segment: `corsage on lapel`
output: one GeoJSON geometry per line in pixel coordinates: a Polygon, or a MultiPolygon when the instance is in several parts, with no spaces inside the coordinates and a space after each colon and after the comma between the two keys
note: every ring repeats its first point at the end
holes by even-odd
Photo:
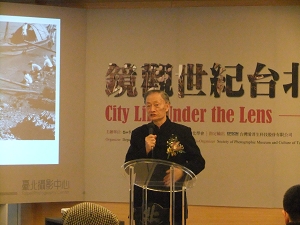
{"type": "Polygon", "coordinates": [[[167,142],[167,146],[168,146],[167,150],[168,158],[168,160],[170,156],[175,156],[179,153],[185,153],[184,150],[184,146],[178,141],[178,137],[176,135],[172,134],[170,138],[167,142]]]}

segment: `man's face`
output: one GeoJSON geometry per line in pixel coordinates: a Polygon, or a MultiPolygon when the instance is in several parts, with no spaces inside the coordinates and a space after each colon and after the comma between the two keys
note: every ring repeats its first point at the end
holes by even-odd
{"type": "Polygon", "coordinates": [[[161,96],[161,94],[157,93],[153,93],[146,97],[146,106],[148,115],[151,120],[158,126],[162,125],[166,120],[167,113],[169,110],[170,104],[165,102],[165,101],[161,96]]]}

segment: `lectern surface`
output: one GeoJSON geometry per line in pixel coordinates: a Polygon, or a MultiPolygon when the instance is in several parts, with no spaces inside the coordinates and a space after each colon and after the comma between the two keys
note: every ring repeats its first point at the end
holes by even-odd
{"type": "Polygon", "coordinates": [[[159,191],[168,192],[170,191],[170,187],[165,185],[163,181],[164,176],[166,175],[166,171],[171,169],[177,168],[183,170],[184,176],[180,180],[176,181],[174,187],[173,191],[177,192],[182,190],[183,187],[187,189],[193,187],[196,180],[196,176],[191,170],[176,163],[164,160],[156,159],[139,159],[135,160],[129,161],[122,166],[128,175],[130,168],[134,169],[135,178],[134,179],[134,184],[140,187],[155,191],[159,191]]]}

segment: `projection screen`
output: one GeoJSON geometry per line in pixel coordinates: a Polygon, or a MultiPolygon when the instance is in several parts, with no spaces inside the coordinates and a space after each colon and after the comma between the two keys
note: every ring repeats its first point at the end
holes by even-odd
{"type": "Polygon", "coordinates": [[[0,165],[25,165],[48,164],[59,164],[59,95],[60,87],[59,83],[60,79],[59,67],[60,63],[60,19],[39,18],[35,17],[5,16],[0,16],[0,94],[1,100],[0,111],[1,115],[0,128],[0,165]]]}

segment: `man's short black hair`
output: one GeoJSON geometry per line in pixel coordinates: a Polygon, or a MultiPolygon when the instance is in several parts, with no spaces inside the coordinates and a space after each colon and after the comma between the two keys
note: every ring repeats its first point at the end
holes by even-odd
{"type": "Polygon", "coordinates": [[[283,208],[289,215],[291,221],[293,222],[300,221],[300,183],[289,188],[285,193],[283,199],[283,208]]]}

